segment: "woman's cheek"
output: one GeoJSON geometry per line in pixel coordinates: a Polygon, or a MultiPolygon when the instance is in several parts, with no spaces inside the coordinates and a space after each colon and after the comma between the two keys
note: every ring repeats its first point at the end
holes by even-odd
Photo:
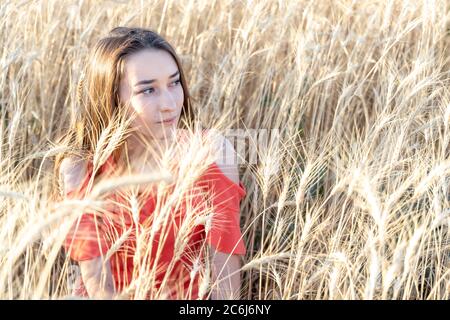
{"type": "Polygon", "coordinates": [[[145,107],[145,99],[139,96],[136,96],[133,100],[133,108],[136,113],[140,115],[144,113],[145,107]]]}
{"type": "Polygon", "coordinates": [[[139,126],[145,123],[151,122],[151,116],[152,115],[148,114],[150,112],[149,101],[146,101],[146,99],[139,98],[135,98],[132,103],[132,108],[133,112],[137,115],[134,121],[134,126],[139,126]]]}
{"type": "Polygon", "coordinates": [[[177,91],[176,102],[177,100],[177,106],[181,106],[181,108],[184,102],[184,92],[182,87],[180,85],[180,89],[178,90],[177,91]]]}

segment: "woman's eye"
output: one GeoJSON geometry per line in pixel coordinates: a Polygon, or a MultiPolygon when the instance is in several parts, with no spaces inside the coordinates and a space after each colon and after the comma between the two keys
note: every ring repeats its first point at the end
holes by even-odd
{"type": "MultiPolygon", "coordinates": [[[[145,94],[147,92],[152,93],[154,92],[154,88],[149,88],[145,89],[139,92],[139,93],[143,93],[145,94]]],[[[177,80],[172,83],[175,85],[177,85],[181,83],[180,79],[177,80]]]]}
{"type": "MultiPolygon", "coordinates": [[[[144,93],[150,90],[155,90],[152,88],[148,88],[143,90],[139,93],[144,93]]],[[[152,91],[148,92],[150,93],[154,92],[152,91]]]]}

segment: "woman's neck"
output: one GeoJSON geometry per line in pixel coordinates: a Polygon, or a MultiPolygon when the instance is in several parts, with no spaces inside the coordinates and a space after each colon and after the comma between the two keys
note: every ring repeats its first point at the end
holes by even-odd
{"type": "Polygon", "coordinates": [[[164,154],[173,143],[174,142],[174,138],[158,140],[154,139],[153,140],[145,139],[145,140],[137,136],[133,135],[127,139],[125,148],[124,153],[121,160],[125,164],[128,157],[128,163],[127,165],[131,167],[132,171],[140,171],[144,167],[149,166],[158,168],[164,154]]]}

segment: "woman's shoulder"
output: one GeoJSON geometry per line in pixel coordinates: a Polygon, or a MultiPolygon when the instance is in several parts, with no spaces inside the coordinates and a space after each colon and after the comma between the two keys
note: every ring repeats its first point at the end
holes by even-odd
{"type": "Polygon", "coordinates": [[[233,143],[227,138],[218,130],[214,129],[205,129],[205,134],[208,135],[214,152],[215,152],[215,164],[224,174],[229,179],[237,184],[239,183],[238,166],[237,167],[238,156],[234,148],[233,143]]]}
{"type": "Polygon", "coordinates": [[[239,186],[240,182],[238,165],[238,155],[235,150],[232,142],[217,129],[203,129],[202,133],[206,138],[212,149],[214,161],[211,164],[206,172],[214,172],[215,176],[220,177],[220,179],[232,184],[239,186]]]}
{"type": "Polygon", "coordinates": [[[62,160],[59,171],[60,180],[64,194],[67,194],[79,188],[88,172],[89,166],[88,160],[82,158],[77,156],[68,156],[62,160]]]}

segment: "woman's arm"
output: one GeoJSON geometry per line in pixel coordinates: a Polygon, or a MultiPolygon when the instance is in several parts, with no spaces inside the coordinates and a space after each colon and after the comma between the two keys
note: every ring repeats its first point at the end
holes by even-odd
{"type": "Polygon", "coordinates": [[[112,275],[109,260],[104,265],[102,257],[98,258],[79,262],[82,278],[87,291],[90,298],[97,299],[114,299],[116,295],[116,292],[112,275]]]}
{"type": "MultiPolygon", "coordinates": [[[[103,257],[99,257],[91,260],[79,261],[83,282],[90,297],[96,299],[113,299],[115,295],[115,291],[113,279],[109,262],[103,264],[103,257]]],[[[63,160],[60,167],[60,182],[63,186],[64,194],[76,189],[80,184],[86,172],[86,162],[78,158],[72,157],[63,160]]]]}
{"type": "MultiPolygon", "coordinates": [[[[231,255],[217,251],[212,247],[210,247],[212,267],[212,278],[214,286],[211,293],[211,299],[215,300],[220,299],[226,299],[235,300],[240,298],[241,282],[240,276],[241,262],[241,256],[237,255],[231,255]]],[[[219,134],[216,146],[218,158],[216,162],[221,171],[232,181],[237,184],[239,183],[239,176],[236,153],[233,146],[230,141],[223,136],[219,134]],[[224,155],[223,151],[225,151],[225,157],[224,155]]]]}
{"type": "Polygon", "coordinates": [[[240,256],[236,255],[231,255],[217,251],[212,247],[210,247],[211,254],[212,276],[213,287],[211,293],[211,300],[223,300],[227,299],[232,300],[236,300],[240,298],[241,283],[240,274],[241,263],[240,256]]]}

